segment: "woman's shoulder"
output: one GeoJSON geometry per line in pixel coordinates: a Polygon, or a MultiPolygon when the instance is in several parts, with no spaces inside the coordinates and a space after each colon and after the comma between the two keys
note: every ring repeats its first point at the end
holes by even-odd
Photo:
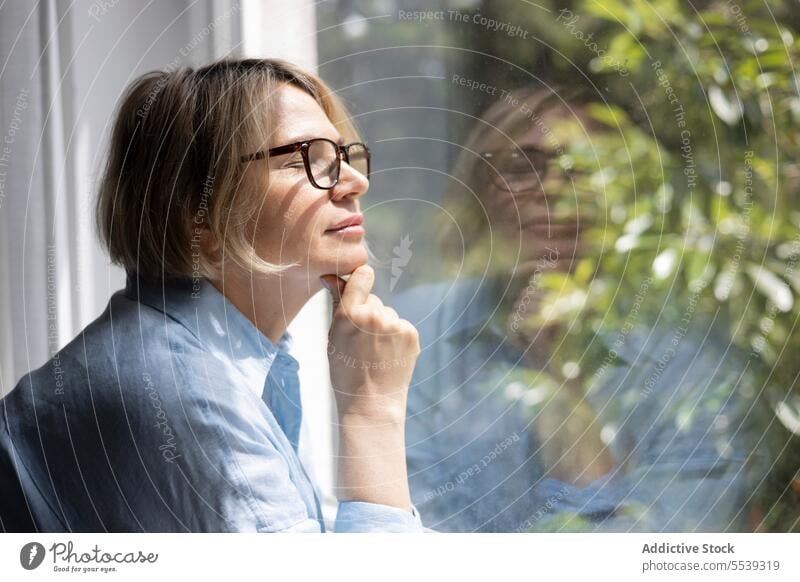
{"type": "Polygon", "coordinates": [[[232,446],[255,447],[266,453],[273,452],[270,439],[279,431],[269,421],[265,406],[250,387],[263,380],[254,371],[249,378],[236,369],[236,355],[222,354],[201,335],[168,313],[118,294],[112,298],[105,312],[41,368],[27,374],[0,404],[0,465],[3,458],[16,460],[19,477],[31,490],[40,491],[42,500],[36,515],[55,514],[76,531],[125,530],[141,528],[156,531],[227,528],[220,516],[230,496],[214,487],[215,480],[233,484],[230,492],[239,503],[238,485],[244,479],[230,452],[232,446]],[[214,511],[204,509],[206,501],[214,506],[214,511]],[[70,503],[60,506],[59,499],[68,499],[70,503]],[[102,507],[93,507],[97,500],[103,500],[102,507]]]}
{"type": "Polygon", "coordinates": [[[164,383],[171,377],[173,382],[181,382],[193,360],[203,358],[202,346],[189,330],[157,310],[129,298],[120,292],[112,296],[104,312],[40,367],[23,376],[14,389],[1,401],[8,416],[29,418],[35,407],[39,423],[51,413],[62,415],[68,411],[78,416],[97,408],[127,404],[129,409],[137,400],[148,397],[144,388],[148,382],[164,383]]]}

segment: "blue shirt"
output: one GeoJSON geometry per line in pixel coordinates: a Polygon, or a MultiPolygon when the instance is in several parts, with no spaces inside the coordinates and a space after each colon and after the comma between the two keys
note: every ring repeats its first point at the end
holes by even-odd
{"type": "MultiPolygon", "coordinates": [[[[276,346],[206,280],[185,279],[153,286],[129,276],[125,290],[114,293],[104,313],[44,366],[26,375],[0,405],[0,478],[6,497],[3,530],[27,529],[8,518],[12,511],[20,524],[28,520],[36,530],[48,532],[294,531],[325,532],[318,491],[301,459],[301,409],[297,360],[288,353],[292,337],[287,332],[276,346]],[[7,499],[16,491],[19,499],[14,504],[7,499]]],[[[341,502],[333,529],[338,532],[413,532],[423,530],[417,512],[365,502],[341,502]]]]}

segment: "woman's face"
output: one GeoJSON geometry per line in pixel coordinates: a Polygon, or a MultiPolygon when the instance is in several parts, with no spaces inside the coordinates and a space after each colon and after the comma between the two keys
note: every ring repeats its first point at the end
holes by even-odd
{"type": "MultiPolygon", "coordinates": [[[[255,229],[255,247],[260,257],[269,262],[278,264],[297,263],[301,266],[288,270],[283,276],[307,279],[313,285],[318,284],[319,276],[327,274],[349,274],[368,259],[363,230],[331,231],[338,223],[360,214],[358,198],[368,190],[368,179],[342,160],[339,182],[330,190],[317,189],[308,179],[300,152],[276,156],[249,164],[245,178],[250,190],[263,198],[255,229]],[[270,174],[268,180],[261,164],[269,164],[270,174]]],[[[338,143],[343,143],[339,132],[313,97],[293,85],[285,84],[274,93],[272,129],[269,147],[275,147],[302,141],[309,138],[327,138],[338,143]]]]}
{"type": "Polygon", "coordinates": [[[486,205],[493,229],[497,228],[509,244],[508,252],[520,252],[520,270],[527,271],[533,268],[567,270],[579,259],[581,231],[588,226],[586,216],[580,216],[578,204],[567,205],[573,210],[557,212],[560,199],[572,190],[564,181],[570,179],[568,174],[554,167],[561,152],[566,149],[566,144],[559,144],[551,128],[554,123],[574,117],[575,113],[555,108],[541,115],[541,123],[531,123],[530,128],[512,144],[507,144],[489,159],[497,169],[488,180],[486,205]]]}

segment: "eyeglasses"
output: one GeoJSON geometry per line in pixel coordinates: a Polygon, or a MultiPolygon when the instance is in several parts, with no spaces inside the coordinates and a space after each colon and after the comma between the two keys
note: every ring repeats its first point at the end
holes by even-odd
{"type": "Polygon", "coordinates": [[[314,187],[321,189],[331,189],[338,183],[342,159],[359,172],[369,179],[370,175],[371,154],[365,143],[357,142],[345,145],[340,145],[326,138],[315,138],[241,156],[240,163],[248,162],[299,151],[301,152],[307,176],[314,187]]]}
{"type": "Polygon", "coordinates": [[[555,153],[537,149],[532,147],[525,147],[520,149],[510,149],[492,152],[483,152],[483,157],[491,161],[496,171],[492,172],[493,183],[499,188],[510,191],[521,191],[537,188],[548,171],[549,162],[556,157],[555,153]]]}

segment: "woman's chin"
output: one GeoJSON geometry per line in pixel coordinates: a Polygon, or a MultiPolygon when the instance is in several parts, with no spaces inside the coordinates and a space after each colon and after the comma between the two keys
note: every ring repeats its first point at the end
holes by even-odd
{"type": "Polygon", "coordinates": [[[326,274],[347,275],[351,274],[354,270],[368,262],[368,254],[365,248],[361,247],[360,249],[355,249],[349,252],[344,252],[327,260],[321,261],[322,269],[326,274]]]}

